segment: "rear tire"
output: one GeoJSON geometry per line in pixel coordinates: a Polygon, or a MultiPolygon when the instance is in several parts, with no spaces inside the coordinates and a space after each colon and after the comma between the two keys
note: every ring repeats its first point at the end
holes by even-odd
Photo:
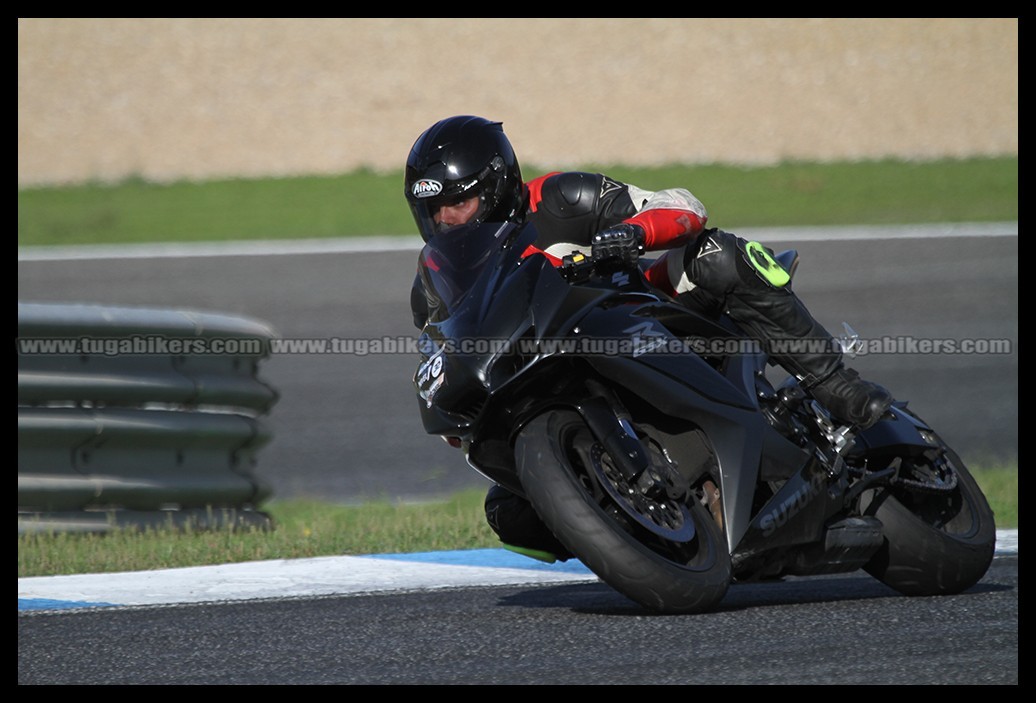
{"type": "Polygon", "coordinates": [[[955,476],[956,486],[952,491],[927,493],[911,489],[893,487],[876,490],[864,496],[861,506],[865,515],[874,515],[884,526],[884,545],[863,568],[871,575],[901,593],[913,596],[947,595],[959,593],[975,585],[987,572],[995,551],[996,531],[993,513],[983,493],[958,455],[933,433],[928,434],[934,448],[921,457],[902,458],[918,470],[948,476],[955,476]]]}
{"type": "Polygon", "coordinates": [[[694,492],[684,504],[693,523],[694,537],[685,541],[671,542],[628,519],[611,494],[600,488],[598,476],[589,465],[592,454],[601,450],[580,415],[570,410],[554,410],[533,419],[519,434],[515,449],[518,472],[524,491],[539,515],[561,542],[603,581],[643,607],[661,613],[698,613],[711,609],[723,599],[731,580],[731,562],[722,530],[694,492]]]}

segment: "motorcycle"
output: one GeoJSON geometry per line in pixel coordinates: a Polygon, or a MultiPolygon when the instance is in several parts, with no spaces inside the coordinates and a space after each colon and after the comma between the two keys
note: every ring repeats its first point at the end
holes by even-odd
{"type": "MultiPolygon", "coordinates": [[[[733,583],[862,570],[904,595],[956,594],[981,580],[994,557],[995,525],[991,508],[963,462],[931,426],[899,400],[878,423],[862,431],[839,425],[792,375],[779,383],[768,380],[768,354],[728,318],[697,311],[651,287],[636,268],[605,267],[575,252],[557,267],[541,254],[524,255],[536,238],[535,226],[492,223],[451,229],[433,236],[421,252],[418,271],[436,304],[419,337],[421,358],[413,380],[424,428],[462,450],[471,468],[527,500],[563,545],[605,583],[648,610],[664,613],[699,613],[715,608],[733,583]]],[[[776,258],[793,276],[798,254],[791,249],[776,258]]]]}

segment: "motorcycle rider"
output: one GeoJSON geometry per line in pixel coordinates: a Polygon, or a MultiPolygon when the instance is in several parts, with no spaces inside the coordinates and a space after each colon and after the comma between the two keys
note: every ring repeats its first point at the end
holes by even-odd
{"type": "MultiPolygon", "coordinates": [[[[457,115],[437,122],[419,136],[409,153],[405,174],[405,195],[423,240],[453,226],[486,222],[533,222],[539,237],[524,255],[543,254],[558,266],[563,256],[582,250],[596,262],[619,262],[632,268],[645,251],[663,252],[643,275],[656,288],[690,306],[728,315],[760,343],[778,339],[810,339],[813,346],[804,345],[799,353],[770,354],[828,409],[835,419],[862,429],[874,424],[892,404],[888,390],[864,380],[844,365],[840,347],[791,290],[788,274],[763,245],[715,228],[707,229],[706,207],[685,188],[672,188],[652,192],[591,172],[553,172],[524,183],[518,161],[501,123],[470,115],[457,115]]],[[[569,554],[542,523],[525,500],[495,485],[486,496],[487,520],[506,546],[550,562],[569,554]]],[[[437,315],[437,300],[416,278],[410,299],[417,328],[437,315]]]]}

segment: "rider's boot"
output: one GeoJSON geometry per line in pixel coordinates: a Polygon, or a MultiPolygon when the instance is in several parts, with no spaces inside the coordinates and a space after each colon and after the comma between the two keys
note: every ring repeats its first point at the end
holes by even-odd
{"type": "Polygon", "coordinates": [[[861,429],[866,429],[876,423],[886,412],[893,402],[893,398],[887,389],[877,384],[861,379],[858,373],[853,369],[841,366],[828,377],[809,388],[810,392],[829,410],[834,417],[855,425],[861,429]]]}
{"type": "Polygon", "coordinates": [[[865,429],[878,421],[891,405],[893,398],[885,388],[860,378],[856,370],[844,367],[841,347],[791,290],[789,276],[773,258],[772,253],[757,243],[748,242],[724,231],[712,230],[696,255],[685,262],[688,275],[712,286],[709,294],[721,297],[726,312],[748,332],[762,343],[774,361],[799,378],[803,386],[839,421],[865,429]]]}

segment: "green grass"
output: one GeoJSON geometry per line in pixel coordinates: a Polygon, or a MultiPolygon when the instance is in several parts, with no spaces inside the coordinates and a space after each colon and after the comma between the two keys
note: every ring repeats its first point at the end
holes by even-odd
{"type": "Polygon", "coordinates": [[[1015,465],[1011,467],[990,468],[976,467],[972,469],[972,473],[981,488],[994,512],[998,529],[1018,529],[1018,469],[1015,465]]]}
{"type": "MultiPolygon", "coordinates": [[[[19,535],[18,573],[20,577],[83,573],[101,573],[168,568],[259,560],[289,559],[348,554],[397,553],[495,547],[500,545],[485,522],[482,504],[485,492],[470,489],[441,502],[417,504],[377,502],[356,506],[342,506],[302,500],[274,501],[263,507],[275,521],[275,529],[199,532],[152,531],[145,533],[127,530],[101,534],[64,533],[19,535]]],[[[1004,468],[980,468],[973,471],[994,509],[998,528],[1018,527],[1018,472],[1016,466],[1004,468]]]]}
{"type": "MultiPolygon", "coordinates": [[[[19,189],[18,197],[18,246],[140,242],[175,242],[340,237],[415,233],[414,224],[403,199],[403,171],[388,174],[363,171],[343,175],[155,184],[133,179],[120,183],[19,189]]],[[[888,160],[831,164],[787,163],[771,167],[747,168],[719,165],[636,168],[594,165],[586,166],[648,189],[681,186],[690,189],[707,207],[712,225],[731,230],[748,226],[1004,221],[1018,220],[1018,158],[1007,157],[918,162],[888,160]]],[[[526,167],[526,178],[545,171],[526,167]]]]}
{"type": "Polygon", "coordinates": [[[256,528],[191,531],[121,529],[105,533],[35,533],[19,535],[18,577],[81,573],[103,573],[180,567],[259,560],[288,559],[349,554],[398,553],[498,546],[497,540],[484,520],[484,490],[467,490],[441,501],[416,504],[380,501],[354,506],[344,506],[309,500],[273,500],[262,508],[274,521],[274,530],[261,530],[256,528]]]}

